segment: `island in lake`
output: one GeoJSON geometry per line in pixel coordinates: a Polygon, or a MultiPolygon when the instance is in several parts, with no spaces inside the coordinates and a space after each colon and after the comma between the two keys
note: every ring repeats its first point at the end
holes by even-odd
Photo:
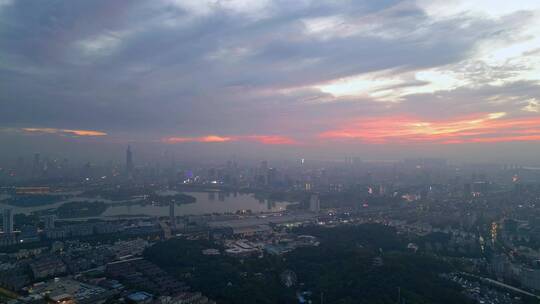
{"type": "Polygon", "coordinates": [[[56,215],[60,218],[74,218],[91,217],[95,217],[101,215],[108,207],[107,203],[99,201],[83,201],[81,202],[70,202],[63,204],[56,209],[56,215]]]}
{"type": "Polygon", "coordinates": [[[0,201],[0,203],[18,207],[34,207],[54,204],[70,198],[70,196],[62,195],[52,195],[44,194],[42,195],[16,195],[0,201]]]}
{"type": "Polygon", "coordinates": [[[73,201],[64,203],[58,207],[34,212],[40,216],[52,214],[64,219],[71,218],[76,218],[97,217],[102,215],[109,207],[127,205],[150,205],[165,206],[173,203],[178,205],[183,204],[190,204],[196,202],[196,198],[190,195],[180,193],[176,193],[172,195],[159,195],[155,193],[152,193],[141,198],[128,201],[118,202],[108,202],[96,200],[73,201]]]}

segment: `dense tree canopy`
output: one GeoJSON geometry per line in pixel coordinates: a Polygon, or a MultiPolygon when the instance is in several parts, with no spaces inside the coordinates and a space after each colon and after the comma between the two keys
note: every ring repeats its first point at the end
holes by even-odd
{"type": "Polygon", "coordinates": [[[400,238],[392,228],[380,225],[363,225],[328,228],[315,226],[299,228],[296,233],[316,235],[321,241],[321,246],[300,248],[286,255],[278,257],[268,255],[263,258],[250,258],[242,260],[224,256],[206,256],[202,254],[202,249],[218,247],[210,241],[190,241],[183,239],[175,239],[156,244],[145,252],[146,257],[186,281],[196,290],[201,291],[221,303],[293,303],[297,301],[296,296],[297,292],[307,291],[311,293],[313,303],[319,303],[322,294],[325,303],[397,303],[399,287],[403,298],[409,303],[468,303],[453,285],[438,277],[439,273],[450,271],[450,266],[432,257],[411,253],[406,250],[406,242],[400,238]],[[280,274],[287,269],[294,271],[297,276],[297,284],[290,288],[285,287],[280,280],[280,274]]]}

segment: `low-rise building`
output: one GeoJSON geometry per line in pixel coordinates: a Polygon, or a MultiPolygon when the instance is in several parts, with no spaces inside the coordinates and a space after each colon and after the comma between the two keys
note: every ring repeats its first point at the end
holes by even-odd
{"type": "Polygon", "coordinates": [[[34,279],[41,279],[65,273],[67,269],[65,264],[61,260],[55,256],[47,256],[38,259],[29,264],[31,270],[33,275],[34,279]]]}
{"type": "Polygon", "coordinates": [[[61,278],[56,278],[48,281],[35,284],[27,289],[29,295],[33,295],[35,297],[47,297],[53,301],[53,303],[69,303],[86,304],[103,303],[118,292],[115,290],[110,290],[97,286],[81,282],[68,277],[61,278]]]}
{"type": "Polygon", "coordinates": [[[130,294],[125,297],[127,303],[140,304],[149,304],[153,302],[154,297],[152,294],[142,291],[138,291],[140,292],[135,292],[130,294]]]}
{"type": "Polygon", "coordinates": [[[233,235],[239,237],[250,237],[254,236],[267,235],[272,233],[272,228],[268,225],[254,225],[256,226],[238,227],[234,227],[233,230],[233,235]]]}
{"type": "Polygon", "coordinates": [[[536,269],[522,268],[521,271],[520,275],[520,279],[522,286],[531,289],[536,290],[540,290],[540,269],[536,269]]]}
{"type": "Polygon", "coordinates": [[[138,239],[123,241],[117,241],[109,248],[113,251],[117,258],[129,256],[138,256],[142,254],[145,248],[149,246],[148,241],[142,239],[136,238],[138,239]]]}
{"type": "Polygon", "coordinates": [[[240,240],[238,241],[230,242],[226,244],[227,249],[225,250],[225,254],[230,256],[237,257],[246,257],[256,255],[260,253],[260,249],[258,248],[253,244],[245,240],[240,240]]]}
{"type": "Polygon", "coordinates": [[[185,292],[173,297],[168,296],[162,297],[159,298],[159,303],[162,304],[215,304],[215,302],[202,295],[201,293],[195,293],[185,292]]]}

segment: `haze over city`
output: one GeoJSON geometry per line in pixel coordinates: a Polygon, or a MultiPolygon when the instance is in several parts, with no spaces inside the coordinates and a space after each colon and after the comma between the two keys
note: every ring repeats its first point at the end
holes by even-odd
{"type": "Polygon", "coordinates": [[[53,1],[34,2],[2,0],[0,4],[0,101],[0,138],[2,159],[9,160],[24,152],[47,152],[66,157],[66,149],[93,159],[110,159],[111,152],[120,155],[128,143],[139,146],[139,151],[175,151],[185,155],[266,157],[334,159],[357,155],[367,159],[396,159],[437,155],[464,161],[518,162],[535,166],[540,149],[539,82],[540,66],[540,22],[538,1],[501,2],[481,1],[238,1],[95,1],[91,2],[53,1]]]}
{"type": "Polygon", "coordinates": [[[404,304],[540,304],[540,0],[255,0],[0,0],[0,303],[15,304],[404,304]]]}

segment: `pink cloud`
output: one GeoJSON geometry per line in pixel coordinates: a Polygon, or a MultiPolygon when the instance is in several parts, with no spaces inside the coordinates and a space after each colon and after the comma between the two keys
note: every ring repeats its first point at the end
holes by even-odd
{"type": "Polygon", "coordinates": [[[349,122],[335,129],[319,133],[318,138],[325,140],[350,140],[376,144],[391,143],[438,143],[451,144],[466,143],[524,141],[533,141],[540,140],[540,117],[506,118],[506,113],[478,113],[470,116],[439,121],[428,121],[409,116],[391,116],[365,119],[349,122]]]}
{"type": "Polygon", "coordinates": [[[208,136],[192,137],[167,137],[162,139],[163,142],[171,144],[192,142],[207,143],[239,142],[242,141],[255,142],[268,145],[289,145],[297,143],[292,139],[286,136],[274,135],[258,135],[236,136],[228,136],[206,135],[208,136]]]}
{"type": "Polygon", "coordinates": [[[230,137],[226,137],[214,135],[207,135],[209,136],[193,137],[168,137],[163,139],[162,141],[168,143],[172,144],[177,143],[196,142],[207,143],[216,143],[232,141],[233,139],[230,137]]]}

